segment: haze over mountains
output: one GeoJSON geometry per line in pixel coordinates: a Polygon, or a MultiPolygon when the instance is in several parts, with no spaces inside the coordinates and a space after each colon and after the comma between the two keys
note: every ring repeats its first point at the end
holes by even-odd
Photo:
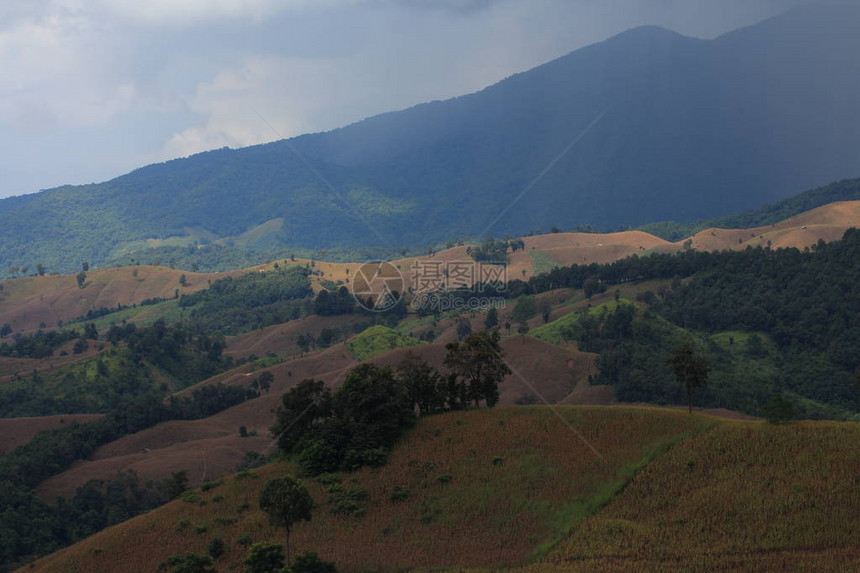
{"type": "Polygon", "coordinates": [[[705,42],[653,27],[638,28],[517,75],[477,93],[375,117],[341,129],[238,150],[223,149],[143,168],[105,183],[56,189],[0,201],[0,267],[41,263],[50,270],[70,271],[84,259],[97,263],[154,244],[145,240],[177,237],[175,245],[215,242],[247,248],[289,247],[315,249],[348,246],[418,246],[488,232],[498,235],[583,224],[612,228],[666,220],[691,221],[758,206],[837,179],[858,176],[860,152],[860,7],[809,7],[705,42]]]}

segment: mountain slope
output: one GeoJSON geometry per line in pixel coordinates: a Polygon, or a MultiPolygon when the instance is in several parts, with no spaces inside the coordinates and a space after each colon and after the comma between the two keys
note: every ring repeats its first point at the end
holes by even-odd
{"type": "MultiPolygon", "coordinates": [[[[422,419],[395,449],[385,467],[337,476],[324,484],[307,478],[308,489],[318,504],[311,522],[297,524],[292,535],[297,551],[316,551],[343,571],[481,567],[496,571],[526,565],[513,571],[701,571],[722,570],[767,571],[851,571],[860,564],[856,541],[856,517],[860,504],[854,485],[860,429],[848,423],[816,422],[774,426],[760,422],[727,421],[647,408],[559,408],[526,407],[455,413],[422,419]],[[362,493],[352,512],[344,502],[344,492],[362,493]],[[598,460],[574,432],[581,433],[605,458],[598,460]]],[[[283,531],[269,525],[257,506],[257,495],[266,479],[296,471],[293,464],[278,463],[223,479],[206,491],[194,490],[179,500],[94,535],[77,544],[40,559],[21,571],[89,573],[115,571],[118,563],[128,570],[153,571],[167,556],[191,551],[205,554],[213,537],[223,540],[226,550],[215,562],[219,572],[237,569],[248,550],[238,540],[283,542],[283,531]]]]}
{"type": "Polygon", "coordinates": [[[71,270],[83,256],[97,263],[146,246],[146,240],[182,236],[188,245],[221,239],[251,248],[277,245],[316,248],[350,245],[426,245],[463,235],[517,233],[552,225],[568,227],[581,223],[613,227],[670,219],[687,221],[720,215],[774,201],[818,184],[857,175],[860,141],[860,7],[817,7],[798,10],[711,41],[696,40],[654,27],[635,29],[509,78],[478,93],[377,116],[342,129],[239,150],[223,149],[144,168],[102,184],[58,189],[0,201],[0,266],[44,263],[52,270],[71,270]],[[545,176],[529,187],[551,165],[545,176]]]}

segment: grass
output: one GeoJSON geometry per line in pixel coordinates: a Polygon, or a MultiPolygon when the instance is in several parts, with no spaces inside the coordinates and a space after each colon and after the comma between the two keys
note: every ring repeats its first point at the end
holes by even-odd
{"type": "MultiPolygon", "coordinates": [[[[305,481],[317,504],[312,522],[296,525],[293,534],[296,549],[317,551],[323,559],[335,561],[340,571],[391,570],[419,567],[516,566],[550,550],[576,525],[608,501],[657,453],[688,434],[696,434],[712,423],[711,419],[662,410],[631,408],[564,407],[556,410],[605,457],[601,460],[547,407],[524,407],[454,413],[422,419],[395,449],[385,467],[305,481]],[[343,492],[362,492],[346,510],[343,492]]],[[[186,502],[181,500],[100,533],[66,550],[38,561],[32,571],[110,571],[119,563],[130,570],[151,571],[169,555],[191,551],[204,553],[212,537],[224,539],[228,551],[218,559],[219,570],[230,570],[242,561],[248,541],[282,542],[282,531],[271,526],[257,508],[257,495],[266,479],[297,471],[290,463],[284,461],[228,478],[215,491],[195,491],[186,502]]]]}
{"type": "MultiPolygon", "coordinates": [[[[557,319],[539,327],[530,330],[529,335],[552,344],[559,344],[569,339],[567,333],[572,330],[576,330],[580,319],[580,313],[576,312],[571,312],[557,319]]],[[[632,304],[627,300],[622,298],[619,302],[613,300],[597,306],[588,309],[587,312],[591,315],[597,315],[605,309],[610,312],[614,310],[618,304],[632,304]]]]}
{"type": "Polygon", "coordinates": [[[747,568],[758,570],[800,570],[805,563],[807,570],[828,571],[856,570],[860,562],[860,547],[857,543],[860,501],[860,425],[832,422],[807,422],[785,426],[743,422],[726,422],[672,449],[643,470],[610,505],[576,529],[570,537],[546,558],[549,564],[597,571],[605,563],[626,564],[629,570],[658,570],[682,563],[687,571],[747,568]]]}
{"type": "Polygon", "coordinates": [[[360,360],[365,360],[393,349],[416,346],[422,344],[419,340],[382,325],[376,325],[366,329],[355,337],[346,342],[346,347],[360,360]]]}
{"type": "Polygon", "coordinates": [[[532,273],[536,276],[541,274],[550,272],[554,268],[562,265],[548,256],[544,251],[530,250],[529,252],[532,262],[532,273]]]}

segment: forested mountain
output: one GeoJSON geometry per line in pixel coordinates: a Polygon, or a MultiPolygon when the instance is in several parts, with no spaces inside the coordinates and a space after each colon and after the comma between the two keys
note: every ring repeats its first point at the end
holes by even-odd
{"type": "Polygon", "coordinates": [[[712,217],[782,199],[804,189],[857,174],[860,141],[860,7],[808,7],[706,42],[654,27],[637,28],[509,78],[477,93],[374,117],[341,129],[238,150],[222,149],[140,169],[105,183],[57,189],[0,201],[0,266],[45,264],[50,270],[72,271],[84,259],[97,263],[146,247],[214,243],[251,249],[426,245],[463,235],[522,233],[555,225],[566,229],[582,223],[604,228],[638,225],[660,220],[689,221],[712,217]],[[525,188],[530,191],[505,211],[525,188]],[[165,242],[145,240],[183,237],[165,242]]]}

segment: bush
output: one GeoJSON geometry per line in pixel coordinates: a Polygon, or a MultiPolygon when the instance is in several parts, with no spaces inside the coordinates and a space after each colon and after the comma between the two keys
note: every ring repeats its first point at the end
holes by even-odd
{"type": "Polygon", "coordinates": [[[401,502],[407,500],[411,496],[411,492],[408,488],[399,486],[395,486],[393,491],[389,496],[389,500],[393,503],[401,502]]]}
{"type": "Polygon", "coordinates": [[[188,552],[183,555],[174,555],[169,557],[159,565],[158,570],[163,571],[168,570],[172,573],[215,573],[213,562],[211,557],[188,552]]]}
{"type": "Polygon", "coordinates": [[[785,423],[794,419],[794,407],[791,401],[786,398],[781,394],[775,394],[764,408],[764,415],[769,423],[776,424],[785,423]]]}
{"type": "Polygon", "coordinates": [[[292,573],[338,573],[334,563],[320,560],[316,552],[306,552],[296,555],[294,564],[288,569],[292,573]]]}
{"type": "Polygon", "coordinates": [[[284,566],[284,562],[285,558],[283,545],[270,543],[256,543],[251,546],[249,553],[243,563],[247,566],[246,573],[270,573],[276,571],[280,571],[284,566]]]}
{"type": "Polygon", "coordinates": [[[210,543],[208,549],[208,554],[214,559],[216,559],[225,553],[225,546],[223,541],[219,538],[213,538],[210,543]]]}

